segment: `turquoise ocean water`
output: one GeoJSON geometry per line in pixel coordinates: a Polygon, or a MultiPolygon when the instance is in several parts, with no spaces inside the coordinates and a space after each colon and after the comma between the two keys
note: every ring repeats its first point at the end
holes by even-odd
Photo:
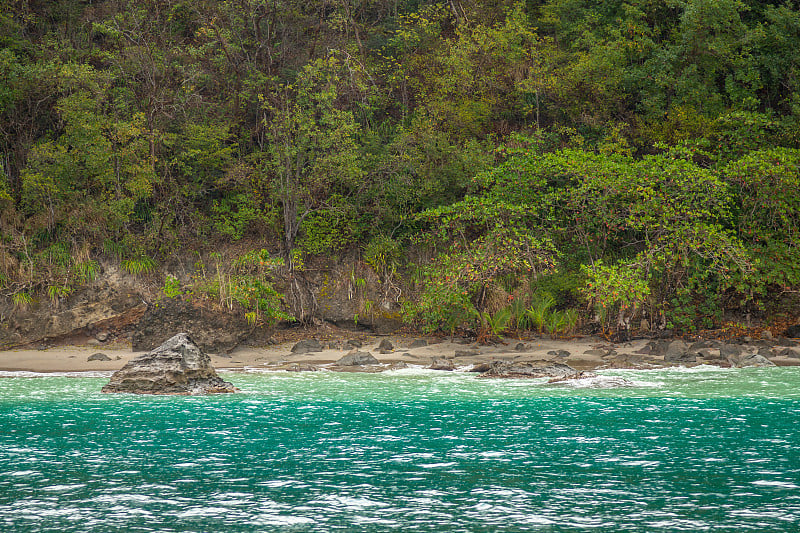
{"type": "Polygon", "coordinates": [[[568,387],[547,385],[541,380],[482,380],[471,374],[408,370],[380,374],[302,373],[225,373],[243,391],[237,395],[202,397],[146,397],[98,393],[107,378],[88,375],[35,377],[10,373],[0,380],[0,531],[127,531],[392,531],[800,531],[800,368],[725,370],[703,367],[691,370],[617,371],[568,387]],[[603,388],[622,375],[633,386],[603,388]]]}

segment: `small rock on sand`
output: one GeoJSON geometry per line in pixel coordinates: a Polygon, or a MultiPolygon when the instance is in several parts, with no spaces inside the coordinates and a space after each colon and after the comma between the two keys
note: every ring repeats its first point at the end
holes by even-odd
{"type": "Polygon", "coordinates": [[[378,352],[381,354],[388,354],[394,352],[394,346],[391,341],[387,339],[383,339],[380,343],[378,347],[378,352]]]}

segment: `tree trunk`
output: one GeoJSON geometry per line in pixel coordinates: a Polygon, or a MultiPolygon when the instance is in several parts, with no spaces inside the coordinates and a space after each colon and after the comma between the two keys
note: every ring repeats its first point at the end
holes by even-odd
{"type": "Polygon", "coordinates": [[[295,263],[293,253],[298,232],[303,216],[298,216],[298,200],[293,191],[287,190],[283,200],[284,228],[284,254],[288,284],[287,301],[292,315],[300,322],[304,324],[311,324],[318,307],[316,299],[311,288],[311,284],[295,263]]]}

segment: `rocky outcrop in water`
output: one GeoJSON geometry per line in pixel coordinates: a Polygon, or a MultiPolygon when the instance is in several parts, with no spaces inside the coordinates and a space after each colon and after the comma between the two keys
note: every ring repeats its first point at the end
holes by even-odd
{"type": "Polygon", "coordinates": [[[448,359],[442,358],[433,358],[429,367],[428,368],[432,370],[452,371],[456,369],[455,368],[453,361],[448,359]]]}
{"type": "Polygon", "coordinates": [[[210,357],[193,342],[186,333],[180,333],[164,342],[161,346],[130,361],[121,369],[113,374],[108,384],[101,389],[103,393],[165,394],[180,395],[222,393],[231,393],[237,390],[232,384],[221,379],[211,364],[210,357]]]}
{"type": "Polygon", "coordinates": [[[733,366],[738,368],[753,367],[771,367],[776,366],[775,364],[764,357],[756,353],[750,353],[746,352],[733,355],[727,357],[728,362],[733,366]]]}
{"type": "Polygon", "coordinates": [[[533,362],[520,362],[492,361],[488,369],[482,373],[479,377],[508,378],[565,378],[578,375],[578,371],[567,364],[559,363],[533,362]]]}

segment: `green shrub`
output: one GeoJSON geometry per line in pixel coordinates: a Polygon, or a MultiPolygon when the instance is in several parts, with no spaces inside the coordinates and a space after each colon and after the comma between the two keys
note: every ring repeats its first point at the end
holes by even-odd
{"type": "Polygon", "coordinates": [[[228,262],[217,252],[210,254],[210,258],[215,261],[214,272],[206,272],[204,264],[197,265],[201,267],[195,277],[191,288],[193,293],[204,294],[216,300],[220,305],[232,310],[236,308],[243,310],[245,318],[251,326],[273,324],[278,320],[295,320],[282,310],[283,295],[275,290],[268,278],[272,270],[284,264],[283,260],[271,257],[267,249],[250,250],[228,262]]]}
{"type": "Polygon", "coordinates": [[[176,276],[168,274],[165,279],[165,283],[162,289],[163,294],[168,298],[174,298],[183,294],[180,282],[176,276]]]}
{"type": "Polygon", "coordinates": [[[479,340],[486,336],[489,331],[495,337],[500,337],[506,332],[512,323],[513,314],[509,306],[498,310],[494,313],[484,312],[477,313],[481,326],[484,331],[479,332],[479,340]]]}
{"type": "Polygon", "coordinates": [[[583,290],[584,294],[594,305],[597,313],[601,320],[601,326],[605,329],[611,327],[614,319],[619,312],[633,314],[638,306],[645,302],[650,293],[650,288],[644,273],[638,266],[625,264],[607,265],[600,260],[589,266],[583,266],[582,269],[587,278],[586,284],[583,290]]]}
{"type": "Polygon", "coordinates": [[[440,331],[449,332],[452,336],[457,328],[474,325],[474,319],[477,313],[466,290],[458,286],[449,284],[445,282],[433,280],[427,283],[416,301],[406,301],[403,305],[403,316],[404,320],[420,327],[424,332],[429,333],[440,331]]]}
{"type": "Polygon", "coordinates": [[[395,274],[400,265],[400,261],[402,254],[402,249],[400,245],[390,237],[383,235],[379,235],[371,240],[364,250],[363,255],[364,259],[377,274],[384,280],[390,280],[395,274]]]}
{"type": "Polygon", "coordinates": [[[259,217],[259,212],[254,200],[250,195],[239,194],[215,202],[212,206],[213,222],[218,231],[236,241],[241,239],[251,222],[259,217]]]}
{"type": "Polygon", "coordinates": [[[299,246],[308,253],[315,255],[336,254],[343,250],[355,240],[355,230],[353,221],[354,213],[349,209],[344,208],[340,209],[325,209],[310,213],[303,221],[301,236],[298,241],[299,246]]]}

